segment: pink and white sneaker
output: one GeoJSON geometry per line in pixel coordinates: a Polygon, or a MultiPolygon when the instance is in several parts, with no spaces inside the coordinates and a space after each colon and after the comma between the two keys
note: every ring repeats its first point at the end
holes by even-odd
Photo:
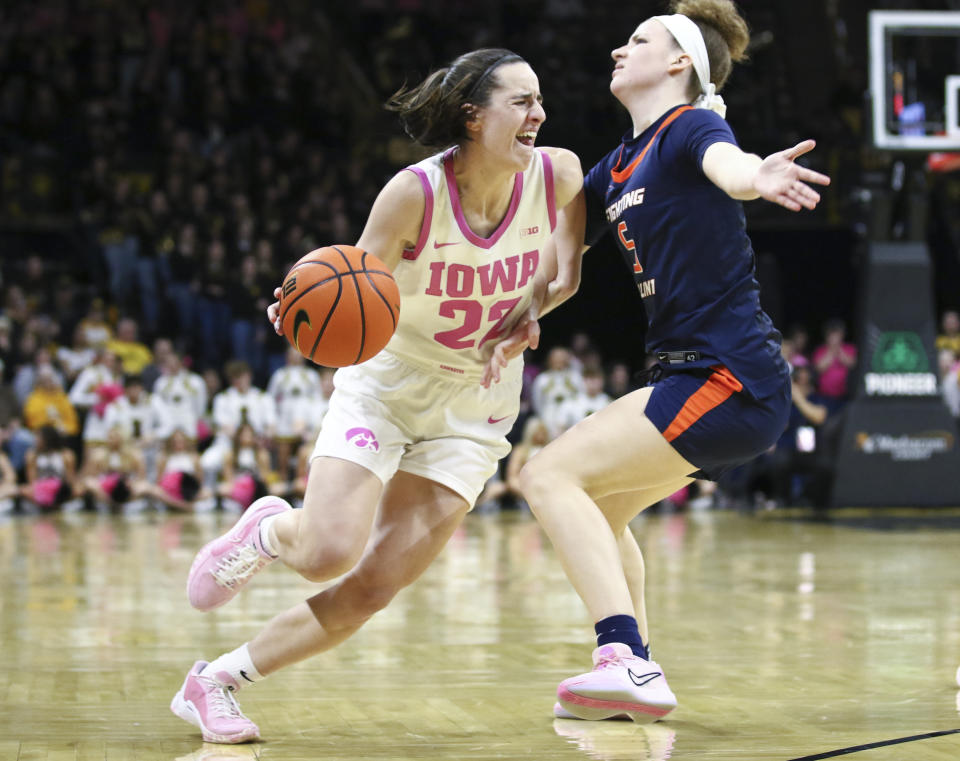
{"type": "Polygon", "coordinates": [[[558,687],[558,702],[561,708],[582,719],[603,720],[624,713],[637,723],[649,723],[662,718],[677,706],[677,699],[669,688],[659,664],[635,656],[629,646],[621,643],[612,643],[596,648],[593,653],[594,671],[564,680],[558,687]]]}
{"type": "MultiPolygon", "coordinates": [[[[558,702],[555,702],[553,709],[554,718],[563,719],[581,720],[581,717],[575,715],[568,711],[558,702]]],[[[612,720],[630,720],[630,717],[625,713],[621,713],[619,714],[611,715],[604,718],[612,720]]]]}
{"type": "Polygon", "coordinates": [[[240,743],[259,738],[259,728],[243,715],[232,693],[238,686],[230,676],[224,673],[214,677],[200,673],[208,664],[204,661],[197,661],[187,675],[181,688],[174,697],[170,707],[174,714],[201,729],[203,739],[208,742],[231,744],[240,743]]]}
{"type": "Polygon", "coordinates": [[[232,599],[254,574],[276,559],[262,548],[259,532],[260,523],[264,518],[293,509],[285,500],[272,496],[266,496],[253,502],[230,531],[207,543],[198,553],[189,572],[187,583],[187,593],[191,605],[199,610],[208,611],[218,607],[232,599]]]}

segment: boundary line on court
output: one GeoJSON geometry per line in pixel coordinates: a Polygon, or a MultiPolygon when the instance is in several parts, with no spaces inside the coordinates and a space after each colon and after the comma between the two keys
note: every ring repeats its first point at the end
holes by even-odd
{"type": "Polygon", "coordinates": [[[960,734],[960,728],[956,729],[945,730],[904,737],[844,748],[827,752],[790,759],[789,761],[817,761],[824,759],[832,758],[874,748],[888,746],[927,739],[954,734],[960,734]]]}

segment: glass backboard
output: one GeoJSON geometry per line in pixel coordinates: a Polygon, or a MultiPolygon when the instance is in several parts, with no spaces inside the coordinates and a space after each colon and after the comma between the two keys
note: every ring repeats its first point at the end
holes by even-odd
{"type": "Polygon", "coordinates": [[[870,87],[872,102],[873,142],[877,148],[914,151],[960,151],[960,120],[957,113],[960,84],[960,12],[910,11],[871,11],[869,15],[870,87]]]}

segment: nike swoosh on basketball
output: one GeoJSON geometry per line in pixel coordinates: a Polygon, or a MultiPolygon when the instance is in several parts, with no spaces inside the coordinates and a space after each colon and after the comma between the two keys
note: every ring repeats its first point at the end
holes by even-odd
{"type": "Polygon", "coordinates": [[[631,680],[636,686],[640,687],[644,686],[658,677],[662,676],[662,672],[652,672],[645,674],[639,676],[635,674],[628,667],[628,674],[631,680]]]}
{"type": "Polygon", "coordinates": [[[434,249],[438,249],[446,246],[457,245],[456,241],[452,242],[448,242],[440,243],[434,240],[434,249]]]}
{"type": "Polygon", "coordinates": [[[500,422],[508,418],[510,416],[509,415],[499,418],[494,418],[491,416],[489,416],[487,422],[490,424],[495,424],[500,422]]]}

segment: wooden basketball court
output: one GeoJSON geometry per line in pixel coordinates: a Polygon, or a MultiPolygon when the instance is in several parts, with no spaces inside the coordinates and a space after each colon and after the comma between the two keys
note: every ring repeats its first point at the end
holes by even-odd
{"type": "Polygon", "coordinates": [[[0,519],[0,761],[270,759],[293,761],[377,759],[531,759],[732,760],[845,758],[854,761],[956,761],[960,753],[960,699],[954,676],[960,659],[960,519],[945,512],[886,513],[882,525],[863,513],[843,513],[841,522],[815,523],[772,514],[707,513],[642,517],[633,523],[647,558],[654,652],[681,704],[668,720],[651,726],[552,719],[555,684],[589,665],[593,629],[536,523],[525,513],[472,515],[425,577],[341,647],[269,678],[239,695],[244,712],[261,726],[263,742],[241,746],[204,745],[197,730],[169,713],[168,703],[195,659],[209,659],[246,641],[270,616],[310,594],[312,586],[284,568],[273,565],[230,605],[206,615],[189,608],[183,584],[195,550],[234,521],[234,516],[100,515],[18,516],[0,519]]]}

